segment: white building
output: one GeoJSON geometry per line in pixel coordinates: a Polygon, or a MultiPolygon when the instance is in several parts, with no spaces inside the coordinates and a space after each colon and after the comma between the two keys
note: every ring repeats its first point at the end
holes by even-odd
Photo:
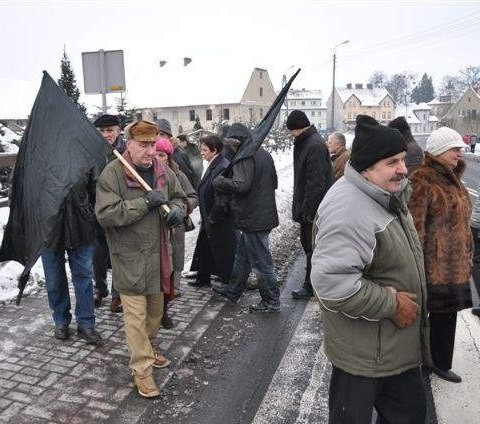
{"type": "Polygon", "coordinates": [[[423,102],[418,104],[414,103],[410,103],[406,105],[397,105],[395,112],[395,117],[404,116],[410,126],[412,134],[428,134],[437,129],[439,120],[436,116],[432,114],[432,108],[426,103],[423,102]]]}
{"type": "Polygon", "coordinates": [[[307,90],[303,88],[301,90],[291,89],[289,91],[286,99],[280,113],[280,123],[284,124],[285,123],[289,113],[293,110],[300,110],[305,113],[312,125],[313,125],[318,129],[326,129],[326,107],[323,103],[322,92],[321,90],[307,90]]]}
{"type": "MultiPolygon", "coordinates": [[[[212,76],[208,83],[204,81],[204,87],[208,84],[208,94],[198,97],[201,90],[187,89],[187,80],[181,87],[177,97],[181,103],[177,105],[168,105],[140,108],[136,109],[137,119],[142,119],[154,121],[163,118],[170,121],[174,135],[191,132],[198,116],[202,128],[214,131],[218,124],[227,121],[231,124],[237,122],[251,126],[258,123],[264,116],[276,98],[276,94],[267,70],[259,68],[254,68],[246,85],[240,81],[234,81],[225,74],[225,69],[216,70],[223,75],[214,76],[212,69],[212,76]],[[239,90],[239,86],[244,88],[239,90]]],[[[199,82],[195,82],[198,86],[199,82]]]]}

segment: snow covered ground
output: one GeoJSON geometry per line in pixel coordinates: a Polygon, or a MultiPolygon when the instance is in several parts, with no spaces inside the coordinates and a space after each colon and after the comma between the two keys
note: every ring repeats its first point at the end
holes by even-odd
{"type": "MultiPolygon", "coordinates": [[[[279,187],[276,192],[277,204],[280,222],[280,226],[272,231],[270,243],[273,247],[282,234],[283,225],[293,225],[291,221],[291,212],[290,208],[293,185],[293,154],[291,149],[286,151],[272,154],[276,165],[279,182],[279,187]]],[[[0,264],[0,302],[10,301],[15,298],[18,292],[17,285],[17,279],[23,269],[22,264],[11,261],[0,264]]],[[[25,293],[29,293],[39,288],[44,282],[44,275],[41,260],[38,260],[32,269],[31,276],[26,288],[25,293]]],[[[8,220],[9,208],[5,207],[0,208],[0,236],[3,240],[3,230],[8,220]]],[[[190,266],[188,262],[185,266],[190,266]]]]}

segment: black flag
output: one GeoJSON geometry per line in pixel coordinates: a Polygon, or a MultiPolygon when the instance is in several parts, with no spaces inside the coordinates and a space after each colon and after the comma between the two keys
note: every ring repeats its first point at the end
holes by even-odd
{"type": "Polygon", "coordinates": [[[234,164],[241,160],[254,154],[265,138],[273,125],[277,116],[286,97],[291,85],[301,69],[299,68],[282,89],[261,121],[252,131],[252,140],[248,143],[243,143],[235,155],[230,164],[222,173],[224,176],[228,175],[234,164]]]}
{"type": "Polygon", "coordinates": [[[31,269],[40,255],[41,249],[46,246],[58,221],[61,207],[69,191],[89,170],[94,169],[99,172],[105,164],[107,145],[94,126],[88,120],[49,75],[45,70],[42,82],[31,112],[25,133],[22,140],[13,173],[13,180],[10,201],[10,212],[8,222],[5,228],[0,253],[0,262],[11,260],[24,264],[24,269],[19,278],[17,304],[19,303],[31,269]]]}

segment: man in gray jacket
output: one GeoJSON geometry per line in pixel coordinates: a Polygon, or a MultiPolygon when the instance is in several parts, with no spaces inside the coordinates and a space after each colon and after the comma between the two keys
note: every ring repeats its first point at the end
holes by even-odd
{"type": "Polygon", "coordinates": [[[326,195],[318,210],[311,279],[314,290],[321,303],[324,317],[325,352],[333,365],[329,394],[330,424],[351,423],[370,424],[374,406],[382,423],[404,423],[416,424],[424,422],[426,405],[421,369],[422,361],[430,357],[427,341],[426,294],[422,249],[410,214],[405,203],[409,189],[405,166],[406,142],[398,131],[379,124],[374,118],[360,115],[357,119],[350,160],[345,167],[345,177],[336,182],[326,195]]]}

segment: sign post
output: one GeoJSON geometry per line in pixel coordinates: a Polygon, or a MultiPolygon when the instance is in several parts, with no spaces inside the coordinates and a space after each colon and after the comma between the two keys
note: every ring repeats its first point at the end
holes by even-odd
{"type": "Polygon", "coordinates": [[[103,49],[95,52],[82,52],[82,59],[85,94],[102,94],[102,111],[105,115],[107,109],[106,94],[114,92],[126,92],[123,50],[104,51],[103,49]]]}

